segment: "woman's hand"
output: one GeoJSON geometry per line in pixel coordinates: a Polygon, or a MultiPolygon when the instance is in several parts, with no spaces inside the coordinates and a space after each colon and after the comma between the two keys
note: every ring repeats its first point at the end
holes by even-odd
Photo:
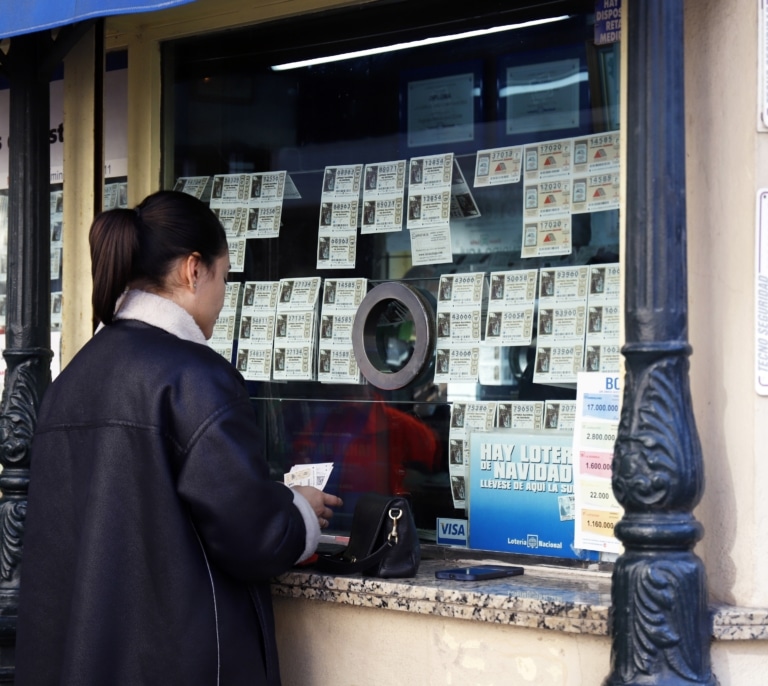
{"type": "Polygon", "coordinates": [[[334,495],[323,492],[316,488],[309,486],[295,486],[292,488],[299,493],[309,502],[317,516],[319,525],[321,529],[328,528],[330,519],[333,515],[333,508],[341,507],[344,503],[341,499],[334,495]]]}

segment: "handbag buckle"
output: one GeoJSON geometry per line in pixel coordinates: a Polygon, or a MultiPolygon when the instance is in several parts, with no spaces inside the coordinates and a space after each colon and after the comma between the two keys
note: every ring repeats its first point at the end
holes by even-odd
{"type": "Polygon", "coordinates": [[[402,517],[402,508],[390,508],[388,513],[389,517],[392,521],[392,528],[387,538],[388,542],[396,544],[398,543],[398,539],[397,524],[398,520],[402,517]]]}

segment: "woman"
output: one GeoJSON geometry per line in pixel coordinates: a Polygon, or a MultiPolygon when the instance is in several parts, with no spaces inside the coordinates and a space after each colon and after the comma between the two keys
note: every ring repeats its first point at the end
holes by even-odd
{"type": "Polygon", "coordinates": [[[270,480],[255,417],[241,375],[206,344],[223,303],[229,262],[225,232],[207,205],[178,191],[152,194],[134,210],[105,211],[96,218],[90,230],[94,310],[103,325],[45,393],[33,442],[17,639],[16,684],[85,686],[280,684],[268,579],[310,556],[340,499],[312,488],[289,488],[270,480]]]}

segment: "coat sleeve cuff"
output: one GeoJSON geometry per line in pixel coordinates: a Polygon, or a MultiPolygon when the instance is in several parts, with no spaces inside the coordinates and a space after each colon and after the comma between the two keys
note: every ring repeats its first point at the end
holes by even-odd
{"type": "Polygon", "coordinates": [[[297,508],[301,514],[304,521],[306,533],[305,548],[302,554],[295,563],[301,563],[315,553],[320,539],[320,528],[318,520],[311,505],[300,493],[293,489],[291,489],[293,496],[293,503],[297,508]]]}

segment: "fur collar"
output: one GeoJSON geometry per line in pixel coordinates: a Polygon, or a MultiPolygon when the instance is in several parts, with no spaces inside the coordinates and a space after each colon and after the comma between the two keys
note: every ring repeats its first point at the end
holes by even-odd
{"type": "Polygon", "coordinates": [[[192,316],[184,309],[171,300],[142,290],[133,289],[128,291],[118,300],[114,320],[136,320],[154,326],[185,340],[207,345],[206,339],[192,316]]]}

